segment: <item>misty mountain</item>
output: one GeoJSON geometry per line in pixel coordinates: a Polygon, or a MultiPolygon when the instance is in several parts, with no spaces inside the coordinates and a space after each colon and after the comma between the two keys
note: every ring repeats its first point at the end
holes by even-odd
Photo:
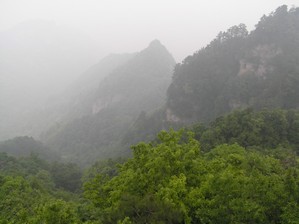
{"type": "Polygon", "coordinates": [[[174,60],[167,50],[158,40],[154,40],[146,49],[142,51],[126,64],[118,68],[101,82],[95,97],[93,108],[93,112],[94,114],[102,111],[106,109],[114,108],[122,111],[123,114],[134,115],[134,116],[143,110],[153,110],[162,104],[166,98],[165,92],[168,87],[171,80],[171,74],[173,70],[174,60]]]}
{"type": "MultiPolygon", "coordinates": [[[[91,114],[92,102],[93,96],[98,88],[100,81],[116,68],[129,60],[135,54],[123,54],[121,55],[113,54],[104,58],[96,64],[90,67],[87,71],[80,75],[78,79],[64,91],[49,98],[42,104],[27,113],[21,117],[23,120],[18,120],[21,118],[15,118],[16,122],[20,122],[18,124],[20,134],[28,133],[38,138],[40,137],[41,133],[58,123],[63,122],[65,123],[81,116],[91,114]]],[[[15,131],[16,127],[12,126],[13,130],[15,131]]],[[[8,130],[3,129],[4,132],[8,130]]]]}
{"type": "Polygon", "coordinates": [[[117,68],[127,63],[131,59],[135,56],[135,53],[127,54],[111,54],[105,57],[99,62],[91,67],[86,71],[82,74],[79,77],[76,81],[69,86],[69,87],[63,94],[59,95],[59,99],[57,101],[64,99],[65,103],[64,107],[66,107],[66,114],[65,118],[71,119],[85,115],[90,115],[92,112],[92,106],[95,99],[95,95],[99,88],[100,83],[112,72],[117,68]]]}
{"type": "Polygon", "coordinates": [[[251,108],[255,110],[280,108],[285,109],[299,109],[299,7],[288,10],[286,6],[282,6],[268,16],[263,16],[256,26],[255,30],[249,33],[244,24],[231,27],[225,32],[221,32],[208,46],[185,58],[183,62],[176,65],[174,70],[173,79],[167,91],[167,104],[153,114],[147,113],[142,114],[126,134],[123,143],[132,144],[145,139],[151,139],[161,129],[180,127],[200,122],[207,124],[216,118],[237,109],[251,108]]]}
{"type": "Polygon", "coordinates": [[[40,108],[49,97],[62,91],[67,85],[71,83],[84,71],[91,65],[96,62],[101,55],[99,55],[99,48],[91,38],[70,28],[56,25],[55,23],[41,20],[35,20],[22,23],[10,29],[0,33],[0,116],[0,139],[8,138],[17,135],[23,135],[32,134],[31,128],[23,122],[28,120],[32,112],[40,108]]]}
{"type": "Polygon", "coordinates": [[[208,46],[200,50],[193,55],[186,58],[182,64],[177,64],[173,77],[173,80],[168,90],[167,107],[167,112],[168,119],[176,122],[191,123],[195,121],[207,122],[235,109],[251,107],[255,109],[270,108],[277,108],[290,109],[299,107],[299,8],[293,8],[288,11],[287,6],[282,6],[268,16],[263,16],[255,28],[249,35],[245,25],[234,26],[225,32],[221,32],[208,46]]]}
{"type": "Polygon", "coordinates": [[[95,64],[90,67],[84,72],[79,76],[79,78],[66,88],[66,90],[52,97],[47,100],[43,107],[38,110],[33,111],[33,117],[32,123],[38,124],[36,117],[40,117],[39,128],[39,134],[44,131],[50,128],[54,123],[67,122],[72,120],[83,116],[92,114],[92,106],[95,94],[99,87],[100,82],[113,71],[120,66],[124,64],[129,60],[136,54],[133,53],[131,54],[112,54],[105,57],[95,64]]]}
{"type": "Polygon", "coordinates": [[[83,116],[69,121],[58,123],[43,134],[43,140],[50,148],[60,151],[66,160],[78,162],[82,165],[100,158],[105,158],[115,156],[128,155],[128,152],[123,149],[119,144],[122,137],[132,123],[142,111],[152,111],[166,103],[166,91],[171,81],[171,77],[175,63],[174,59],[163,45],[158,40],[154,40],[147,48],[136,54],[132,58],[122,65],[116,68],[105,78],[100,83],[97,89],[92,96],[88,95],[84,108],[91,111],[83,116]]]}

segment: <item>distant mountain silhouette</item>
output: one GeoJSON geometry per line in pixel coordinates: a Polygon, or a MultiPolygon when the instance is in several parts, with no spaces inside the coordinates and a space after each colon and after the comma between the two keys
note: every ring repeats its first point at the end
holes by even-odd
{"type": "MultiPolygon", "coordinates": [[[[141,111],[152,111],[166,103],[166,91],[171,81],[171,77],[175,63],[174,59],[163,45],[155,39],[147,48],[133,56],[125,63],[116,68],[105,78],[100,82],[98,87],[94,94],[88,96],[87,104],[83,107],[90,110],[90,114],[86,113],[82,116],[66,122],[61,122],[44,133],[44,141],[52,148],[62,152],[65,159],[85,164],[93,161],[98,158],[105,158],[120,155],[128,155],[128,152],[123,149],[119,144],[122,137],[128,128],[137,117],[141,111]]],[[[91,73],[97,74],[94,69],[91,73]]],[[[84,102],[83,98],[80,102],[84,102]]]]}

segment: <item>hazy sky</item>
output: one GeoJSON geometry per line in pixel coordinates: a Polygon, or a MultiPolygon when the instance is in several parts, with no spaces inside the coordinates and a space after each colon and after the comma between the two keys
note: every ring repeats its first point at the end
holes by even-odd
{"type": "Polygon", "coordinates": [[[268,14],[279,6],[285,4],[299,6],[299,0],[253,0],[249,1],[231,0],[202,0],[204,1],[196,0],[0,0],[0,31],[5,30],[21,22],[28,20],[42,19],[54,21],[59,25],[70,26],[89,35],[94,39],[102,46],[103,54],[130,52],[138,51],[147,46],[150,41],[154,39],[159,39],[169,50],[178,61],[181,60],[207,44],[216,36],[219,31],[225,30],[231,26],[241,23],[245,23],[249,29],[253,29],[255,25],[263,14],[268,14]]]}

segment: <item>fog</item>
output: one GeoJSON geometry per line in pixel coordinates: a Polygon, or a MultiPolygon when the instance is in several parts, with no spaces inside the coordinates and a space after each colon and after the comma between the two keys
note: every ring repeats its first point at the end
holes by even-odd
{"type": "Polygon", "coordinates": [[[109,0],[0,0],[0,223],[23,223],[84,224],[107,223],[127,224],[158,223],[255,223],[274,224],[299,223],[299,0],[109,0]]]}
{"type": "Polygon", "coordinates": [[[15,131],[15,127],[20,125],[20,120],[24,121],[30,112],[44,105],[50,97],[62,92],[86,70],[105,56],[111,53],[128,53],[137,52],[145,47],[154,39],[159,39],[167,48],[178,62],[208,44],[219,32],[239,23],[245,23],[250,31],[264,13],[269,13],[282,4],[295,5],[298,1],[275,1],[271,0],[259,1],[239,1],[235,0],[223,1],[198,1],[194,0],[184,1],[157,0],[147,1],[130,0],[126,1],[114,0],[90,0],[86,1],[80,0],[0,0],[0,124],[0,139],[11,137],[17,134],[26,134],[23,128],[18,128],[19,131],[15,131]],[[10,135],[3,135],[11,130],[10,135]]]}
{"type": "Polygon", "coordinates": [[[80,0],[29,0],[25,1],[19,0],[2,0],[0,4],[0,30],[4,31],[24,21],[40,19],[54,21],[56,24],[74,28],[78,31],[87,35],[102,46],[102,54],[107,54],[113,52],[131,52],[138,51],[152,40],[157,38],[166,45],[168,49],[172,52],[177,61],[181,60],[185,57],[206,44],[221,30],[225,30],[229,27],[241,23],[245,23],[251,30],[262,15],[272,11],[282,4],[286,4],[290,6],[297,4],[298,0],[285,0],[244,1],[230,0],[226,1],[168,0],[161,1],[157,0],[148,1],[142,0],[130,0],[126,1],[116,0],[90,0],[86,1],[80,0]]]}

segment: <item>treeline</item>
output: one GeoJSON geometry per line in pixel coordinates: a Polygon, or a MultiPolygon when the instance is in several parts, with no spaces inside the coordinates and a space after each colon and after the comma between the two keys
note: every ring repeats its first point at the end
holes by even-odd
{"type": "Polygon", "coordinates": [[[157,139],[149,143],[140,143],[132,147],[133,155],[132,159],[120,159],[97,162],[83,173],[76,165],[44,161],[34,154],[28,157],[13,158],[5,153],[0,153],[0,223],[158,223],[299,223],[299,193],[299,171],[298,156],[299,112],[294,110],[288,111],[279,110],[254,112],[250,109],[232,113],[217,119],[208,127],[196,125],[188,129],[164,131],[160,132],[157,139]]]}
{"type": "Polygon", "coordinates": [[[17,157],[24,156],[30,156],[30,154],[37,154],[42,158],[48,160],[59,160],[60,156],[60,154],[59,153],[49,149],[49,148],[45,146],[42,142],[38,141],[31,137],[25,136],[18,136],[18,137],[0,142],[0,153],[2,152],[6,152],[13,156],[17,157]]]}
{"type": "MultiPolygon", "coordinates": [[[[208,124],[200,123],[190,125],[187,129],[195,133],[195,138],[201,142],[202,150],[207,151],[220,144],[227,143],[231,144],[236,143],[246,148],[254,147],[258,146],[262,148],[272,148],[280,146],[293,149],[297,152],[299,152],[299,117],[298,110],[282,110],[280,109],[255,111],[251,108],[241,110],[236,110],[226,115],[220,117],[208,124]]],[[[123,144],[132,145],[144,140],[149,141],[154,139],[156,134],[162,129],[168,130],[172,128],[176,130],[182,128],[182,124],[175,124],[167,122],[162,123],[158,121],[163,117],[162,111],[157,111],[154,116],[149,116],[145,113],[141,113],[139,117],[131,128],[127,130],[126,134],[123,140],[123,144]]]]}
{"type": "Polygon", "coordinates": [[[267,149],[280,148],[286,148],[294,150],[297,153],[299,153],[299,114],[297,110],[264,110],[255,112],[251,109],[235,111],[225,116],[219,117],[209,125],[197,124],[190,128],[196,135],[196,139],[200,141],[202,146],[202,151],[208,151],[217,146],[218,145],[226,143],[231,144],[236,143],[248,149],[253,148],[267,149]]]}

